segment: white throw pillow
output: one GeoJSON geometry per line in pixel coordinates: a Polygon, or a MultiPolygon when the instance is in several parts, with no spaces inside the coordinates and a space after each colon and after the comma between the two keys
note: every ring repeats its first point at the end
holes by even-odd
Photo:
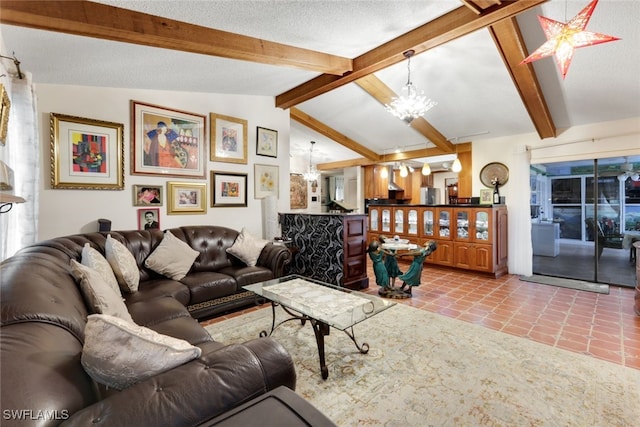
{"type": "Polygon", "coordinates": [[[123,301],[120,293],[115,291],[111,286],[106,283],[99,272],[81,264],[72,259],[71,262],[71,270],[73,275],[80,285],[81,290],[88,303],[96,313],[106,314],[118,317],[129,321],[133,321],[123,301]]]}
{"type": "Polygon", "coordinates": [[[135,258],[127,248],[121,243],[113,238],[108,234],[105,245],[105,253],[107,261],[109,262],[121,289],[126,292],[132,293],[137,291],[140,278],[140,273],[135,258]]]}
{"type": "Polygon", "coordinates": [[[86,266],[98,272],[102,276],[106,283],[110,285],[118,295],[122,295],[116,278],[110,265],[103,255],[98,251],[91,247],[89,243],[86,243],[82,249],[81,264],[86,266]]]}
{"type": "Polygon", "coordinates": [[[240,234],[237,237],[233,245],[225,251],[237,257],[249,266],[255,266],[260,255],[263,249],[269,242],[266,240],[253,236],[243,227],[240,234]]]}
{"type": "Polygon", "coordinates": [[[186,243],[174,236],[170,231],[166,231],[161,242],[145,261],[145,266],[156,272],[169,277],[174,280],[179,280],[185,277],[200,252],[194,250],[186,243]]]}
{"type": "Polygon", "coordinates": [[[199,357],[202,350],[183,340],[160,334],[148,328],[112,316],[98,315],[89,315],[85,330],[85,340],[82,353],[81,362],[86,372],[96,381],[109,387],[119,390],[123,389],[199,357]]]}

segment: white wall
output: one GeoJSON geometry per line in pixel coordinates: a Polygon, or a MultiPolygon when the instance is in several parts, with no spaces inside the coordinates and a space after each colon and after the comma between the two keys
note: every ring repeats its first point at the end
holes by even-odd
{"type": "Polygon", "coordinates": [[[530,209],[529,164],[534,163],[553,162],[640,154],[640,117],[623,120],[593,124],[570,128],[560,133],[557,138],[540,140],[537,134],[518,135],[502,138],[490,139],[473,142],[472,162],[473,166],[473,195],[478,196],[481,188],[485,188],[480,181],[479,173],[483,166],[491,162],[503,162],[509,169],[509,180],[505,186],[500,189],[501,195],[505,196],[509,214],[509,272],[513,274],[531,275],[532,269],[532,258],[530,209]]]}
{"type": "Polygon", "coordinates": [[[278,211],[289,211],[289,111],[275,108],[273,97],[267,97],[108,88],[40,84],[36,87],[41,132],[42,152],[42,181],[40,201],[39,240],[69,234],[97,231],[99,218],[111,219],[113,230],[137,229],[137,207],[133,206],[132,184],[162,185],[164,189],[164,204],[160,209],[161,229],[185,225],[210,224],[221,225],[240,230],[244,226],[257,235],[262,235],[261,199],[254,199],[254,174],[253,167],[255,163],[279,166],[279,188],[278,211]],[[130,175],[130,100],[137,101],[200,114],[207,116],[207,139],[209,134],[209,112],[217,113],[248,120],[248,164],[207,162],[207,178],[193,181],[207,183],[207,214],[189,215],[167,215],[166,181],[192,181],[181,177],[149,176],[130,175]],[[123,191],[50,189],[50,151],[49,116],[51,112],[124,124],[124,157],[125,187],[123,191]],[[248,173],[248,207],[210,207],[210,170],[248,173]],[[278,157],[274,158],[256,155],[256,126],[278,130],[278,157]]]}

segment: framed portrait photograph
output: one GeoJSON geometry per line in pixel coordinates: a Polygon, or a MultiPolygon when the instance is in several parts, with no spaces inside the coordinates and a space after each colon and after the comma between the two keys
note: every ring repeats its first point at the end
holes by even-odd
{"type": "Polygon", "coordinates": [[[480,192],[480,199],[479,203],[482,204],[492,204],[493,194],[493,190],[491,189],[481,189],[480,192]]]}
{"type": "Polygon", "coordinates": [[[260,199],[270,195],[278,197],[279,179],[279,167],[277,166],[260,164],[254,164],[254,199],[260,199]]]}
{"type": "Polygon", "coordinates": [[[167,214],[202,214],[206,213],[206,183],[180,182],[167,182],[167,214]]]}
{"type": "Polygon", "coordinates": [[[277,153],[278,135],[277,131],[261,127],[257,127],[256,140],[256,154],[269,157],[277,157],[277,153]]]}
{"type": "Polygon", "coordinates": [[[138,229],[141,230],[160,229],[160,208],[146,208],[137,210],[138,222],[138,229]]]}
{"type": "Polygon", "coordinates": [[[4,85],[0,83],[0,145],[5,145],[6,141],[11,103],[7,92],[4,85]]]}
{"type": "Polygon", "coordinates": [[[219,172],[211,171],[211,187],[212,191],[211,202],[211,207],[247,207],[247,174],[243,173],[219,172]]]}
{"type": "Polygon", "coordinates": [[[50,113],[50,139],[51,187],[55,189],[119,190],[124,190],[124,161],[123,124],[54,113],[50,113]]]}
{"type": "Polygon", "coordinates": [[[163,201],[162,186],[158,185],[133,185],[133,206],[163,206],[163,201]]]}
{"type": "Polygon", "coordinates": [[[206,116],[197,114],[143,103],[131,100],[131,175],[160,175],[178,177],[206,178],[206,166],[207,162],[205,133],[206,129],[206,116]]]}
{"type": "Polygon", "coordinates": [[[247,164],[247,120],[232,117],[213,113],[210,113],[210,160],[215,161],[233,163],[247,164]]]}

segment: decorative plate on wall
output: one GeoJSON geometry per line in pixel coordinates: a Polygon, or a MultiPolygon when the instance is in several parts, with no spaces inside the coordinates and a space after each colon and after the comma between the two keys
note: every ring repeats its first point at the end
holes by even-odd
{"type": "Polygon", "coordinates": [[[483,185],[490,188],[495,187],[495,179],[498,183],[498,186],[502,186],[508,181],[509,175],[509,171],[507,166],[502,163],[498,162],[493,162],[488,164],[483,167],[480,173],[480,179],[483,185]]]}

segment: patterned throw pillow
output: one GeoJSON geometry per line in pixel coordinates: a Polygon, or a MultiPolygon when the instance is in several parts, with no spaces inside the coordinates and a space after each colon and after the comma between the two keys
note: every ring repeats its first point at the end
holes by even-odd
{"type": "Polygon", "coordinates": [[[98,272],[106,282],[108,284],[113,288],[116,293],[120,295],[121,293],[117,280],[110,265],[103,255],[95,249],[91,247],[89,243],[85,243],[82,251],[81,264],[86,266],[98,272]]]}
{"type": "Polygon", "coordinates": [[[174,236],[170,231],[166,231],[161,242],[145,261],[145,266],[158,273],[177,280],[184,278],[190,269],[193,263],[200,253],[194,250],[186,243],[174,236]]]}
{"type": "Polygon", "coordinates": [[[121,390],[142,381],[199,357],[202,350],[183,340],[160,334],[148,328],[111,316],[98,314],[88,316],[88,321],[85,328],[85,340],[82,353],[81,362],[85,370],[94,380],[111,388],[121,390]]]}
{"type": "Polygon", "coordinates": [[[140,273],[135,259],[129,250],[121,243],[113,238],[108,234],[105,245],[105,252],[106,258],[111,266],[119,285],[122,291],[130,293],[137,292],[140,278],[140,273]]]}
{"type": "Polygon", "coordinates": [[[72,259],[71,262],[71,270],[74,277],[79,283],[80,287],[85,299],[94,312],[104,314],[115,316],[128,321],[133,321],[130,315],[119,291],[116,293],[111,286],[107,284],[100,273],[88,267],[83,265],[72,259]]]}
{"type": "Polygon", "coordinates": [[[255,266],[260,255],[263,249],[269,242],[266,240],[253,236],[243,227],[240,234],[237,237],[233,245],[225,251],[237,257],[249,266],[255,266]]]}

